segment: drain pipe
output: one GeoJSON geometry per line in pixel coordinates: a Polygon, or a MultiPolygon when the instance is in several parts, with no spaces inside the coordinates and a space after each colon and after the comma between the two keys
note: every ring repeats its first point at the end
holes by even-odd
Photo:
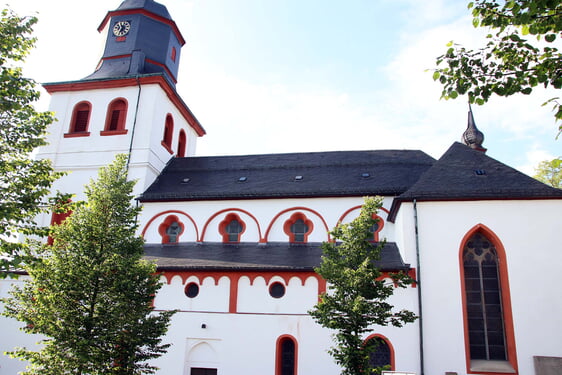
{"type": "Polygon", "coordinates": [[[129,168],[131,157],[132,151],[135,132],[137,121],[139,106],[140,99],[142,88],[140,82],[138,74],[135,78],[136,78],[137,85],[138,87],[138,91],[135,111],[131,133],[129,149],[128,154],[126,167],[127,173],[129,172],[129,168]]]}
{"type": "Polygon", "coordinates": [[[423,334],[423,313],[422,304],[421,283],[420,250],[419,241],[418,220],[417,201],[414,197],[413,204],[414,213],[415,235],[416,256],[417,266],[417,278],[416,282],[417,284],[419,319],[419,339],[420,361],[420,375],[424,375],[424,357],[423,334]]]}

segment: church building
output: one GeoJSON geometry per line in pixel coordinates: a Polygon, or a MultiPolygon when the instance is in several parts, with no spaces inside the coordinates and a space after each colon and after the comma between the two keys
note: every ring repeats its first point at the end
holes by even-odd
{"type": "MultiPolygon", "coordinates": [[[[102,20],[98,31],[106,36],[105,49],[96,70],[84,79],[42,85],[51,96],[51,109],[59,120],[50,126],[47,145],[39,150],[37,157],[51,159],[56,170],[70,172],[55,183],[53,190],[72,193],[82,200],[84,185],[120,153],[129,154],[129,178],[138,180],[134,192],[143,210],[139,220],[139,233],[145,240],[145,257],[155,262],[164,285],[154,300],[156,310],[177,309],[163,343],[172,343],[166,354],[154,361],[161,375],[337,375],[341,371],[327,351],[332,344],[332,332],[319,326],[308,314],[328,285],[314,270],[320,263],[322,242],[331,240],[327,232],[339,223],[352,221],[358,214],[365,196],[383,196],[383,203],[373,235],[374,242],[386,240],[378,266],[385,273],[404,271],[417,281],[404,289],[397,289],[390,300],[397,310],[408,309],[418,316],[416,322],[400,328],[375,326],[365,340],[380,340],[379,350],[370,360],[400,374],[435,375],[486,374],[548,375],[562,372],[562,296],[558,288],[562,258],[562,191],[548,186],[488,156],[470,110],[466,124],[458,124],[462,142],[452,143],[438,160],[419,150],[342,151],[228,156],[196,156],[196,142],[206,131],[176,90],[179,63],[185,40],[165,6],[152,0],[125,0],[102,20]]],[[[0,317],[1,352],[36,342],[17,329],[17,322],[0,317]]],[[[0,355],[0,375],[12,375],[25,369],[25,364],[0,355]]],[[[9,285],[22,280],[0,281],[0,296],[6,296],[9,285]]],[[[53,218],[45,216],[41,224],[48,225],[53,218]]]]}

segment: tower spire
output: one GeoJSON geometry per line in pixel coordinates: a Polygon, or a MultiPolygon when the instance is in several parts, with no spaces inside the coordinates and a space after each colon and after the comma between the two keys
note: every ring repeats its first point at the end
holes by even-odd
{"type": "Polygon", "coordinates": [[[482,146],[484,139],[484,135],[476,126],[473,115],[470,103],[469,102],[468,121],[467,128],[462,136],[463,143],[472,148],[479,151],[486,152],[487,149],[482,146]]]}

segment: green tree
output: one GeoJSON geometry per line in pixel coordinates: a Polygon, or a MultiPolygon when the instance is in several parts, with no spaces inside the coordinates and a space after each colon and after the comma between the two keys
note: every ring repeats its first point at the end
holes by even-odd
{"type": "Polygon", "coordinates": [[[39,213],[48,208],[45,199],[53,181],[59,176],[53,172],[50,161],[32,159],[30,155],[36,148],[45,144],[45,133],[47,126],[55,120],[50,112],[37,112],[32,105],[39,97],[39,93],[35,88],[35,82],[22,76],[21,64],[35,43],[35,38],[31,37],[32,27],[38,20],[34,17],[19,17],[7,8],[1,12],[0,29],[0,209],[0,278],[10,275],[10,271],[18,267],[23,260],[22,254],[28,243],[14,241],[18,234],[29,235],[38,235],[45,234],[45,228],[38,228],[34,220],[39,213]]]}
{"type": "Polygon", "coordinates": [[[30,277],[21,288],[13,288],[10,297],[3,300],[6,306],[4,314],[25,323],[23,331],[46,336],[41,350],[36,352],[20,348],[9,354],[31,362],[28,374],[54,375],[69,374],[137,374],[154,373],[155,369],[146,362],[164,353],[169,344],[161,344],[161,336],[166,332],[173,311],[155,313],[152,304],[153,298],[161,285],[154,265],[143,260],[143,239],[135,235],[137,227],[136,217],[140,209],[131,206],[133,183],[127,180],[125,155],[119,155],[113,164],[100,170],[97,181],[91,181],[86,190],[87,201],[76,205],[72,214],[61,224],[52,229],[53,245],[49,246],[40,260],[27,265],[25,269],[30,277]]]}
{"type": "MultiPolygon", "coordinates": [[[[555,39],[562,37],[562,0],[508,0],[499,2],[495,0],[477,0],[468,4],[468,8],[472,10],[474,27],[486,27],[495,32],[487,35],[488,42],[482,48],[471,50],[450,42],[447,52],[437,58],[437,68],[432,77],[443,85],[442,98],[454,99],[460,95],[468,94],[469,103],[485,104],[493,94],[506,97],[517,93],[530,94],[537,85],[560,89],[562,85],[562,57],[558,49],[554,45],[555,39]],[[533,43],[527,38],[536,38],[541,43],[533,43]]],[[[553,104],[556,120],[562,120],[562,105],[556,97],[546,102],[553,104]]],[[[560,124],[559,135],[562,130],[560,124]]]]}
{"type": "Polygon", "coordinates": [[[536,174],[535,174],[534,178],[544,183],[557,188],[562,189],[562,158],[556,158],[556,159],[544,161],[540,162],[535,170],[536,174]]]}
{"type": "Polygon", "coordinates": [[[342,375],[353,375],[377,373],[369,364],[369,353],[375,350],[376,340],[365,341],[365,335],[373,330],[373,325],[385,326],[390,324],[399,328],[406,323],[413,322],[416,318],[412,312],[405,310],[393,312],[394,307],[387,300],[393,294],[395,287],[405,287],[413,281],[403,273],[394,274],[392,282],[380,279],[382,274],[375,264],[385,243],[376,244],[372,242],[372,228],[376,221],[373,216],[382,205],[382,198],[366,198],[359,216],[352,223],[338,225],[330,233],[333,241],[324,243],[322,247],[323,253],[321,264],[315,271],[328,282],[328,292],[322,295],[319,302],[309,313],[320,325],[336,331],[334,335],[335,345],[328,351],[343,369],[342,375]]]}

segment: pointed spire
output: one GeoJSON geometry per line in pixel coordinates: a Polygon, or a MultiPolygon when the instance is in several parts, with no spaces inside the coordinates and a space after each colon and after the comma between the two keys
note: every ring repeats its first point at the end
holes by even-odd
{"type": "Polygon", "coordinates": [[[476,126],[470,104],[469,103],[468,119],[468,123],[467,128],[463,134],[462,139],[465,144],[473,149],[484,152],[486,152],[486,148],[483,147],[482,144],[484,140],[484,135],[476,126]]]}

